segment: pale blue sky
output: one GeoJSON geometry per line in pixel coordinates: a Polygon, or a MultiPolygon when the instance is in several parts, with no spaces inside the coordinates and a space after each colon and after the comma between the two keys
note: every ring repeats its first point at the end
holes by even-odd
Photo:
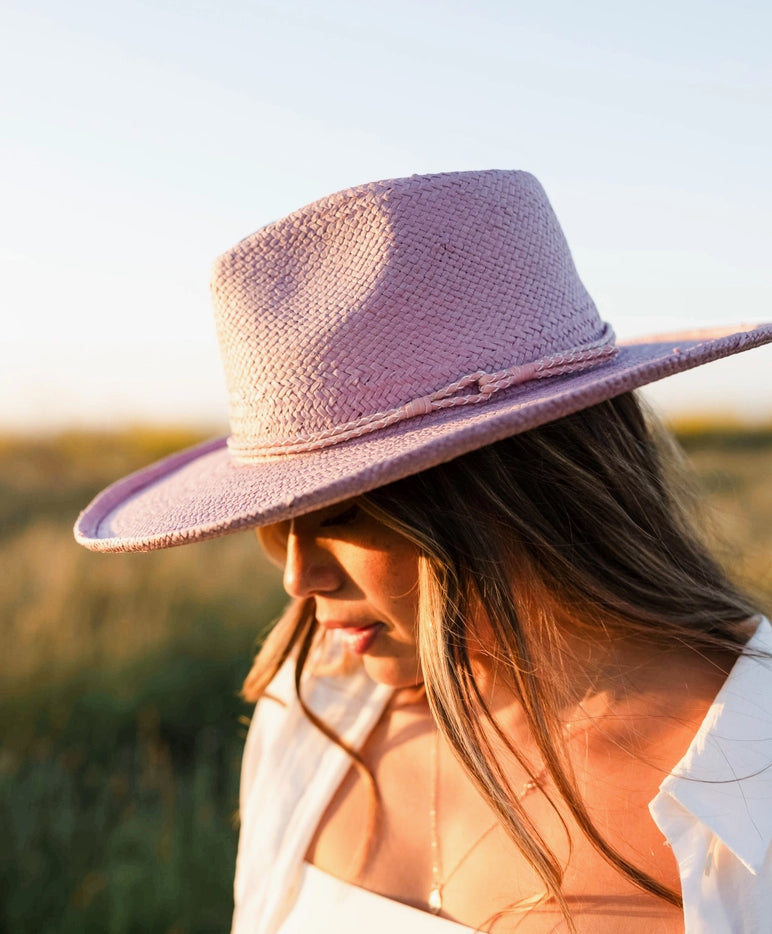
{"type": "MultiPolygon", "coordinates": [[[[492,167],[529,169],[542,180],[563,223],[584,281],[621,336],[727,322],[771,319],[772,113],[772,6],[766,2],[548,2],[303,2],[292,0],[70,2],[3,0],[0,4],[0,129],[4,186],[0,249],[4,336],[0,352],[0,428],[64,426],[151,420],[225,423],[224,394],[207,295],[211,259],[257,227],[317,197],[359,182],[420,172],[492,167]]],[[[765,349],[662,384],[654,396],[670,410],[722,411],[769,417],[771,350],[765,349]]]]}

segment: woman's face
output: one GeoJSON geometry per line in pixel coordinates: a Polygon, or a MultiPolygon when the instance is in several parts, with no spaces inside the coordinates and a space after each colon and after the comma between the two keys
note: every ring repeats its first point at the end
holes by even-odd
{"type": "Polygon", "coordinates": [[[375,681],[394,687],[408,687],[421,683],[415,636],[418,599],[418,549],[405,538],[368,515],[353,499],[261,530],[260,539],[269,554],[280,561],[284,569],[284,588],[291,597],[315,599],[317,621],[324,628],[335,633],[349,651],[362,658],[365,668],[375,681]]]}

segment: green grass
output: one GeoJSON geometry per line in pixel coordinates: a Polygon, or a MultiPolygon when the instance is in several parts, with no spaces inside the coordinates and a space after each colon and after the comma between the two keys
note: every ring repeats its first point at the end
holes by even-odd
{"type": "MultiPolygon", "coordinates": [[[[107,482],[199,438],[188,433],[137,430],[117,434],[71,434],[40,440],[0,439],[0,623],[2,627],[0,731],[0,931],[9,934],[206,934],[228,930],[235,851],[238,767],[248,711],[237,694],[258,640],[283,603],[277,572],[263,560],[253,535],[244,533],[189,547],[148,554],[95,555],[75,545],[70,528],[80,508],[107,482]]],[[[681,435],[712,508],[712,526],[727,563],[758,591],[767,609],[772,602],[772,431],[686,425],[681,435]]]]}
{"type": "Polygon", "coordinates": [[[69,435],[56,439],[0,442],[0,608],[4,650],[0,654],[2,752],[0,756],[0,932],[36,932],[205,934],[228,930],[235,853],[238,768],[248,710],[237,695],[259,637],[283,603],[276,571],[264,561],[253,535],[247,533],[156,554],[94,555],[74,544],[71,529],[75,516],[93,494],[116,477],[197,438],[137,431],[118,435],[69,435]]]}

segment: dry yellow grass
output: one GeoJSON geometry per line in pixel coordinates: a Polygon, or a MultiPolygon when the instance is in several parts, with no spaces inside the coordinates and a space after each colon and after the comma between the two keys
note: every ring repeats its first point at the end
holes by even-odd
{"type": "Polygon", "coordinates": [[[706,443],[694,438],[686,440],[690,461],[694,468],[704,497],[704,508],[708,523],[714,534],[715,546],[721,558],[747,588],[758,595],[766,612],[772,611],[772,438],[754,440],[752,435],[744,444],[720,445],[715,441],[706,443]]]}
{"type": "Polygon", "coordinates": [[[265,561],[252,533],[241,533],[196,546],[146,554],[96,555],[75,544],[71,529],[78,511],[103,484],[181,445],[198,440],[195,436],[136,430],[119,435],[71,435],[39,441],[1,440],[0,445],[0,612],[7,650],[0,654],[0,680],[9,690],[42,679],[49,683],[70,678],[78,672],[119,670],[137,659],[183,644],[190,651],[211,652],[256,637],[282,603],[277,571],[265,561]]]}
{"type": "Polygon", "coordinates": [[[266,563],[252,534],[245,533],[202,544],[195,549],[173,549],[159,554],[95,555],[77,546],[66,526],[49,518],[33,520],[0,546],[0,559],[4,570],[0,582],[0,599],[9,651],[0,654],[0,678],[7,687],[42,676],[62,680],[83,669],[96,668],[117,670],[138,659],[183,642],[187,647],[229,642],[233,631],[251,627],[255,640],[270,615],[277,613],[281,599],[276,571],[266,563]]]}

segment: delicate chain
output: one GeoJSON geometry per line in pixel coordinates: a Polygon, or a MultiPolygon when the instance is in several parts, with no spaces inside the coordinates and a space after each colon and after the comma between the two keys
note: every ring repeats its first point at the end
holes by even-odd
{"type": "MultiPolygon", "coordinates": [[[[471,854],[499,824],[498,820],[485,829],[462,855],[449,872],[443,877],[438,828],[439,759],[440,735],[436,730],[433,754],[433,784],[430,808],[432,879],[432,885],[428,900],[430,911],[437,915],[442,909],[442,898],[444,888],[452,877],[471,854]]],[[[519,803],[532,791],[540,787],[548,771],[546,764],[535,777],[525,782],[515,800],[519,803]]]]}

